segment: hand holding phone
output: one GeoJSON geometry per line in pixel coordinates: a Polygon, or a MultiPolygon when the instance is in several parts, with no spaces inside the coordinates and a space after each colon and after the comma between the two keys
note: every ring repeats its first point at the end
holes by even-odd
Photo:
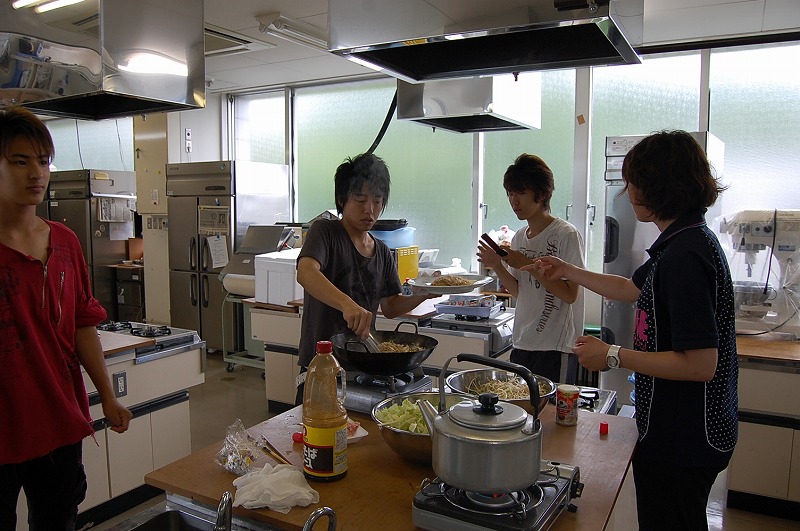
{"type": "Polygon", "coordinates": [[[481,235],[481,240],[488,246],[497,254],[502,257],[506,257],[509,253],[499,246],[486,232],[481,235]]]}

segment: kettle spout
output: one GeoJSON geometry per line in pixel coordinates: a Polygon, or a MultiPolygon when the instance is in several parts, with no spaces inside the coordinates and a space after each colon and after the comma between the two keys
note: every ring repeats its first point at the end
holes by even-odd
{"type": "Polygon", "coordinates": [[[434,421],[438,414],[437,409],[433,407],[431,403],[427,400],[418,400],[417,404],[421,411],[431,437],[434,437],[434,421]]]}

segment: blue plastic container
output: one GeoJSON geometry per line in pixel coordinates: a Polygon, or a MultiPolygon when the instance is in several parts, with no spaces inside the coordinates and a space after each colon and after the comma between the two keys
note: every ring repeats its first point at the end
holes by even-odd
{"type": "Polygon", "coordinates": [[[405,227],[390,231],[369,231],[373,236],[383,241],[391,249],[413,245],[414,233],[416,229],[412,227],[405,227]]]}

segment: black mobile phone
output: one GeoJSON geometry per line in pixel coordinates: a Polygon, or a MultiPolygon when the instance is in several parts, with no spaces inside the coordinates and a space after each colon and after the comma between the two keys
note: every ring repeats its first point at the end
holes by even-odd
{"type": "Polygon", "coordinates": [[[492,248],[492,250],[500,256],[503,257],[508,255],[508,252],[501,248],[487,233],[482,233],[481,238],[488,246],[492,248]]]}

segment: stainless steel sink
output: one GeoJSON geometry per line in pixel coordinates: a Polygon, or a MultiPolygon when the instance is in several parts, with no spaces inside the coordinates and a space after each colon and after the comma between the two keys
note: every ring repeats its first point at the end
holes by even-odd
{"type": "Polygon", "coordinates": [[[141,531],[213,531],[214,527],[214,523],[179,510],[167,510],[167,511],[159,513],[148,520],[132,528],[132,530],[141,531]]]}

